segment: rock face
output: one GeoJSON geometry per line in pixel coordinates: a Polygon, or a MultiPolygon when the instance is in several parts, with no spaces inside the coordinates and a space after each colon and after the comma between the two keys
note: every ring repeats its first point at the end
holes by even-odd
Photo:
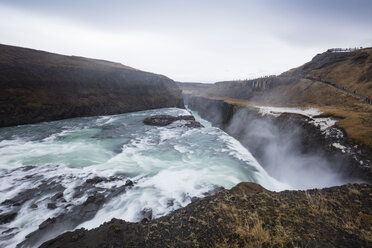
{"type": "Polygon", "coordinates": [[[200,123],[195,120],[194,116],[190,115],[178,116],[177,117],[169,115],[154,115],[143,120],[143,123],[147,125],[158,126],[167,126],[177,121],[186,121],[180,125],[183,126],[193,128],[198,128],[203,127],[200,123]]]}
{"type": "Polygon", "coordinates": [[[81,229],[63,234],[58,237],[43,244],[42,248],[65,247],[197,247],[370,247],[372,243],[372,213],[371,202],[372,187],[364,184],[347,185],[318,190],[298,191],[285,191],[278,193],[270,192],[255,184],[249,183],[241,183],[229,191],[223,190],[212,196],[197,200],[187,206],[159,219],[143,221],[139,223],[129,223],[122,220],[113,219],[97,228],[90,230],[81,229]]]}
{"type": "Polygon", "coordinates": [[[343,132],[335,127],[329,130],[326,136],[319,127],[313,125],[308,117],[299,114],[287,113],[283,113],[279,116],[261,116],[256,109],[227,103],[222,100],[217,100],[189,95],[185,97],[185,102],[190,109],[197,111],[200,116],[209,121],[214,125],[222,129],[240,141],[252,154],[258,161],[270,174],[279,179],[282,171],[287,169],[291,171],[299,168],[300,164],[308,165],[314,169],[319,169],[319,171],[330,170],[341,179],[340,183],[362,181],[372,183],[372,170],[371,163],[372,159],[367,150],[362,147],[356,147],[349,144],[347,138],[343,132]],[[300,161],[298,165],[290,168],[273,166],[276,162],[284,166],[293,161],[300,161]],[[337,143],[346,148],[344,150],[338,149],[337,143]],[[294,160],[287,159],[287,155],[291,155],[294,160]]]}
{"type": "Polygon", "coordinates": [[[65,56],[34,50],[4,45],[0,45],[0,127],[7,126],[40,122],[76,117],[87,116],[117,114],[127,112],[166,107],[184,107],[181,93],[175,82],[164,76],[141,71],[116,63],[105,61],[72,56],[65,56]]]}

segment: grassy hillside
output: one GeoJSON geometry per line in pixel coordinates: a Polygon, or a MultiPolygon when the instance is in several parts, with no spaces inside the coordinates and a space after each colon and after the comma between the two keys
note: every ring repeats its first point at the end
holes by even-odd
{"type": "Polygon", "coordinates": [[[274,76],[250,80],[239,81],[221,82],[201,88],[197,85],[188,86],[187,88],[180,84],[184,94],[189,94],[203,96],[215,99],[221,99],[241,105],[267,105],[300,107],[304,108],[309,107],[315,107],[324,112],[324,115],[333,116],[340,118],[336,125],[344,130],[352,143],[364,145],[372,152],[372,104],[365,104],[363,99],[347,92],[355,92],[362,97],[372,97],[372,48],[368,48],[350,52],[327,52],[317,55],[309,62],[297,68],[292,69],[278,76],[274,76]],[[332,82],[335,86],[323,82],[332,82]],[[316,80],[309,80],[308,77],[314,78],[316,80]]]}
{"type": "Polygon", "coordinates": [[[141,71],[116,63],[100,60],[71,56],[66,56],[12,46],[0,45],[0,126],[6,126],[31,123],[83,116],[114,114],[155,108],[176,106],[183,107],[183,102],[181,93],[175,82],[164,76],[141,71]]]}

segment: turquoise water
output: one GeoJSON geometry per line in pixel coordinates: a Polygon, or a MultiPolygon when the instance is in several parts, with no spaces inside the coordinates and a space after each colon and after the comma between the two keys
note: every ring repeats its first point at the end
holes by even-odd
{"type": "MultiPolygon", "coordinates": [[[[79,227],[93,228],[112,218],[120,218],[129,221],[140,221],[140,211],[146,208],[152,210],[153,218],[159,217],[190,203],[193,197],[202,197],[217,187],[230,188],[243,181],[256,182],[271,190],[281,190],[288,187],[270,177],[246,149],[237,141],[219,129],[213,127],[207,122],[196,115],[205,127],[192,129],[184,127],[177,122],[165,127],[146,126],[141,122],[144,118],[156,114],[184,115],[190,113],[185,110],[173,108],[168,108],[108,116],[79,118],[0,129],[0,203],[13,197],[27,189],[36,187],[46,180],[51,180],[65,186],[64,197],[70,204],[81,204],[88,196],[88,192],[82,199],[73,199],[74,189],[85,182],[87,178],[121,176],[121,180],[99,183],[100,188],[108,188],[123,185],[128,178],[135,183],[134,187],[119,195],[104,205],[92,220],[82,223],[79,227]]],[[[34,230],[46,219],[67,212],[63,207],[48,211],[45,206],[51,196],[41,192],[38,197],[24,203],[15,221],[1,226],[0,231],[15,227],[19,229],[19,234],[1,244],[10,246],[19,242],[29,233],[34,230]],[[37,203],[40,207],[30,210],[31,203],[37,203]]],[[[0,206],[0,210],[7,212],[11,210],[6,206],[0,206]]]]}

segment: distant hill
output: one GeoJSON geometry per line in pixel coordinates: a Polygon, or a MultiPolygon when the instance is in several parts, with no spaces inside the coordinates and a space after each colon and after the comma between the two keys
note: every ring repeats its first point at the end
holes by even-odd
{"type": "Polygon", "coordinates": [[[317,55],[309,62],[299,67],[292,69],[277,76],[264,77],[250,80],[218,82],[212,85],[190,84],[192,85],[179,84],[185,95],[203,96],[207,98],[220,99],[241,105],[263,105],[305,107],[316,107],[328,115],[341,118],[336,125],[344,130],[352,141],[359,144],[367,145],[372,153],[372,105],[363,103],[367,97],[372,97],[372,47],[353,51],[343,52],[345,51],[335,52],[331,50],[317,55]]]}
{"type": "Polygon", "coordinates": [[[0,126],[7,126],[55,120],[74,117],[113,114],[163,107],[184,107],[181,93],[175,82],[164,76],[141,71],[121,64],[107,61],[73,56],[66,56],[30,49],[4,45],[0,45],[0,126]]]}
{"type": "Polygon", "coordinates": [[[270,76],[249,80],[217,82],[213,85],[187,84],[179,84],[185,93],[204,95],[211,97],[253,100],[269,103],[288,105],[289,104],[309,104],[319,103],[332,104],[333,100],[324,99],[319,97],[325,96],[323,91],[327,91],[326,94],[330,94],[333,89],[328,85],[317,83],[306,78],[310,77],[322,81],[333,82],[339,87],[358,94],[365,97],[372,97],[372,47],[348,52],[333,52],[329,51],[317,55],[309,62],[297,68],[292,69],[277,76],[270,76]]]}

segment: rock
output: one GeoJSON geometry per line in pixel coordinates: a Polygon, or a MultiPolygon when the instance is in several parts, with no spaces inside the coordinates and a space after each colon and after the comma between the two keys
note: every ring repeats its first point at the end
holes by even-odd
{"type": "Polygon", "coordinates": [[[47,194],[52,193],[58,191],[62,191],[62,193],[65,189],[63,186],[58,183],[54,182],[53,179],[48,179],[36,188],[28,189],[24,191],[21,192],[17,195],[11,199],[8,199],[1,203],[1,205],[16,206],[20,206],[24,204],[24,203],[37,197],[40,192],[43,192],[43,194],[47,194]]]}
{"type": "Polygon", "coordinates": [[[51,199],[53,201],[55,201],[63,196],[63,192],[59,192],[55,194],[51,199]]]}
{"type": "Polygon", "coordinates": [[[12,222],[16,217],[19,214],[16,212],[11,212],[9,213],[1,214],[0,217],[0,224],[4,224],[12,222]]]}
{"type": "Polygon", "coordinates": [[[47,206],[47,208],[52,210],[57,208],[56,203],[48,203],[47,206]]]}
{"type": "Polygon", "coordinates": [[[14,231],[15,230],[19,229],[15,227],[16,228],[10,228],[2,232],[2,234],[8,234],[14,231]]]}
{"type": "MultiPolygon", "coordinates": [[[[16,246],[19,247],[38,247],[41,241],[51,237],[56,233],[61,233],[68,230],[72,230],[80,224],[93,218],[104,203],[124,192],[127,186],[134,184],[132,181],[128,180],[126,184],[119,187],[115,187],[110,189],[99,188],[95,187],[93,183],[86,182],[82,185],[75,188],[74,197],[81,197],[87,193],[88,197],[85,202],[79,205],[73,205],[70,201],[62,207],[69,210],[67,213],[63,213],[53,218],[48,219],[41,224],[37,230],[27,235],[26,239],[16,246]]],[[[123,178],[116,177],[111,180],[122,180],[123,178]]],[[[60,200],[62,203],[64,198],[60,197],[60,200]]],[[[56,206],[54,202],[50,207],[56,206]]],[[[99,246],[97,247],[105,247],[103,246],[99,246]]],[[[97,246],[96,244],[92,246],[97,246]]]]}
{"type": "Polygon", "coordinates": [[[241,182],[243,183],[240,183],[231,189],[230,192],[233,194],[239,195],[240,194],[246,194],[262,192],[268,191],[260,185],[255,183],[245,182],[241,182]]]}
{"type": "Polygon", "coordinates": [[[152,209],[150,208],[145,208],[139,213],[143,216],[142,217],[141,223],[145,223],[150,221],[152,218],[152,209]]]}
{"type": "Polygon", "coordinates": [[[49,218],[43,222],[39,225],[39,229],[42,230],[49,226],[49,225],[54,223],[56,222],[56,218],[49,218]]]}
{"type": "Polygon", "coordinates": [[[186,121],[180,126],[183,126],[191,128],[198,128],[203,127],[199,122],[195,121],[195,120],[194,116],[190,115],[178,116],[177,117],[169,115],[154,115],[143,120],[144,125],[161,126],[166,126],[171,124],[176,121],[186,121]]]}
{"type": "Polygon", "coordinates": [[[143,122],[145,125],[162,126],[166,126],[172,123],[177,120],[177,117],[172,116],[168,115],[156,115],[147,118],[143,120],[143,122]]]}
{"type": "Polygon", "coordinates": [[[191,121],[187,123],[183,126],[190,128],[203,128],[204,126],[200,123],[196,121],[191,121]]]}
{"type": "Polygon", "coordinates": [[[84,194],[84,192],[82,190],[78,189],[74,192],[73,198],[81,198],[84,194]]]}
{"type": "Polygon", "coordinates": [[[87,179],[86,182],[87,183],[91,184],[95,184],[99,183],[103,181],[105,181],[105,179],[100,177],[95,177],[91,179],[87,179]]]}
{"type": "Polygon", "coordinates": [[[38,205],[37,204],[33,204],[29,207],[33,209],[39,208],[38,207],[38,205]]]}
{"type": "Polygon", "coordinates": [[[134,183],[130,180],[128,179],[125,184],[126,187],[130,187],[134,185],[134,183]]]}

